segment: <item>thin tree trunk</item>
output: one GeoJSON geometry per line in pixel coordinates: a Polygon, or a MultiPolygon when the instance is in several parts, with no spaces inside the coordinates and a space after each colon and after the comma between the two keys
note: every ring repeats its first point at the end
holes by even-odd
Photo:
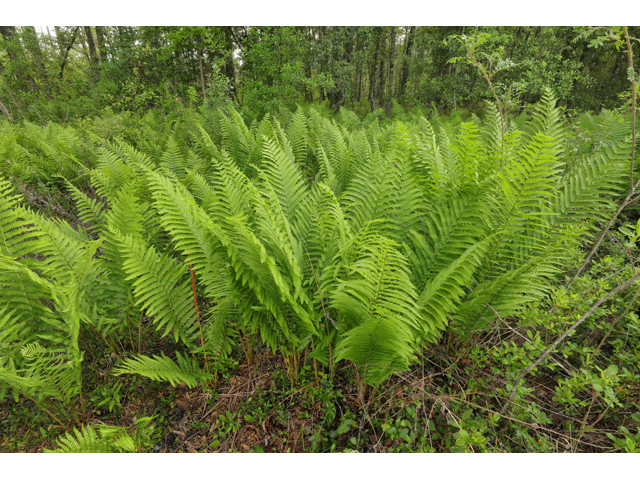
{"type": "Polygon", "coordinates": [[[97,61],[96,49],[92,32],[90,26],[84,26],[84,30],[87,41],[89,48],[89,59],[91,65],[96,65],[97,61]]]}
{"type": "Polygon", "coordinates": [[[206,98],[206,90],[205,86],[204,73],[202,55],[202,51],[198,49],[199,70],[200,74],[200,78],[202,91],[203,99],[206,98]]]}
{"type": "Polygon", "coordinates": [[[54,40],[49,28],[49,26],[46,26],[47,33],[49,45],[51,46],[51,51],[55,53],[56,55],[60,53],[56,49],[56,45],[58,44],[54,44],[54,40]]]}
{"type": "Polygon", "coordinates": [[[225,67],[225,74],[229,79],[233,88],[233,95],[235,98],[235,79],[234,56],[234,48],[232,27],[225,27],[226,38],[225,55],[226,60],[225,67]]]}
{"type": "Polygon", "coordinates": [[[394,60],[395,54],[396,32],[396,27],[392,25],[390,35],[389,58],[388,85],[388,94],[387,111],[387,115],[389,115],[391,111],[393,99],[394,75],[394,60]]]}
{"type": "Polygon", "coordinates": [[[359,103],[361,101],[361,97],[362,77],[363,77],[361,68],[357,69],[357,84],[356,101],[359,103]]]}
{"type": "Polygon", "coordinates": [[[11,123],[15,124],[15,122],[13,118],[8,110],[2,102],[0,100],[0,108],[3,112],[7,118],[11,123]]]}
{"type": "Polygon", "coordinates": [[[67,46],[64,53],[63,59],[61,65],[59,76],[60,80],[62,80],[63,79],[64,69],[66,65],[68,57],[69,52],[73,46],[75,42],[79,29],[79,27],[76,27],[73,32],[73,36],[71,40],[67,46]]]}
{"type": "MultiPolygon", "coordinates": [[[[83,47],[83,52],[89,63],[91,66],[91,59],[88,52],[87,45],[86,45],[84,33],[81,30],[79,35],[82,47],[83,47]]],[[[80,29],[80,26],[76,28],[80,29]]]]}
{"type": "Polygon", "coordinates": [[[3,37],[6,50],[8,56],[12,64],[15,65],[17,64],[17,57],[18,49],[16,33],[16,26],[0,26],[0,33],[3,37]]]}
{"type": "Polygon", "coordinates": [[[379,54],[379,58],[377,71],[376,76],[376,98],[378,103],[382,103],[384,97],[385,85],[385,78],[384,74],[385,66],[385,56],[383,50],[384,43],[386,40],[386,38],[381,38],[381,48],[379,54]]]}
{"type": "Polygon", "coordinates": [[[372,70],[370,74],[370,78],[369,95],[371,106],[371,111],[375,113],[376,107],[376,99],[378,84],[378,61],[380,46],[380,31],[381,27],[376,27],[376,44],[374,58],[374,62],[372,70]]]}
{"type": "Polygon", "coordinates": [[[100,53],[100,58],[103,65],[107,61],[107,57],[106,44],[104,32],[102,26],[95,26],[96,33],[97,47],[100,53]]]}
{"type": "Polygon", "coordinates": [[[405,96],[407,83],[408,81],[410,69],[410,60],[414,39],[415,32],[416,26],[411,26],[407,34],[407,39],[404,54],[402,72],[399,88],[399,96],[401,99],[405,96]]]}
{"type": "Polygon", "coordinates": [[[55,37],[57,48],[57,52],[60,57],[62,56],[62,49],[63,51],[61,44],[61,36],[60,29],[58,26],[54,26],[55,37]]]}

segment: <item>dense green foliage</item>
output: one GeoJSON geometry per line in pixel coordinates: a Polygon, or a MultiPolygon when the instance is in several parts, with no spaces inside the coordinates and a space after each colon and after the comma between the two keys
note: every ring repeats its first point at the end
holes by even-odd
{"type": "MultiPolygon", "coordinates": [[[[493,94],[471,64],[449,62],[464,53],[464,45],[451,39],[456,36],[489,35],[483,50],[501,69],[495,80],[497,94],[514,109],[539,101],[545,87],[553,88],[562,105],[582,111],[618,107],[628,84],[626,52],[609,41],[595,49],[590,38],[581,35],[585,28],[569,27],[95,27],[67,26],[37,32],[34,27],[0,27],[0,114],[18,120],[67,122],[74,117],[90,115],[109,107],[117,111],[143,111],[152,106],[168,112],[203,103],[215,106],[235,102],[248,118],[256,118],[285,106],[293,111],[297,102],[326,102],[334,111],[346,106],[361,115],[374,111],[389,115],[411,108],[437,108],[440,113],[462,108],[478,111],[493,94]]],[[[631,36],[637,35],[637,27],[630,27],[631,36]]]]}
{"type": "Polygon", "coordinates": [[[178,27],[56,27],[56,36],[38,36],[33,28],[0,27],[0,121],[0,447],[20,451],[24,434],[40,435],[39,450],[67,452],[129,452],[172,449],[178,434],[184,449],[270,451],[637,451],[640,444],[640,322],[636,305],[640,288],[636,269],[640,175],[635,161],[637,80],[633,71],[632,29],[368,27],[178,27]],[[597,107],[611,103],[623,107],[594,114],[567,109],[597,107]],[[611,89],[589,93],[604,74],[611,89]],[[86,42],[85,59],[73,49],[86,42]]]}
{"type": "MultiPolygon", "coordinates": [[[[282,355],[290,383],[296,386],[307,358],[332,374],[352,364],[361,398],[369,396],[367,385],[377,386],[395,372],[407,371],[447,331],[461,339],[473,338],[501,318],[532,318],[527,306],[546,300],[563,265],[574,260],[582,241],[615,210],[615,201],[627,189],[630,125],[618,114],[604,112],[596,119],[586,115],[568,129],[550,91],[529,114],[509,121],[503,136],[501,116],[490,106],[484,120],[403,115],[383,122],[371,115],[362,120],[345,108],[335,117],[321,107],[309,106],[246,123],[236,110],[203,110],[174,117],[171,128],[151,112],[141,120],[141,127],[128,127],[128,116],[95,118],[81,128],[4,124],[1,145],[4,178],[0,198],[2,310],[1,369],[2,394],[32,399],[60,425],[80,425],[87,414],[83,377],[85,348],[110,351],[119,360],[111,375],[132,374],[176,384],[214,386],[240,346],[249,362],[258,337],[272,351],[282,355]],[[170,337],[175,346],[157,356],[141,348],[146,336],[170,337]],[[38,191],[56,190],[44,209],[38,191]]],[[[140,449],[102,441],[91,427],[61,441],[64,449],[140,449]]],[[[556,361],[550,358],[544,363],[553,370],[556,361]]]]}

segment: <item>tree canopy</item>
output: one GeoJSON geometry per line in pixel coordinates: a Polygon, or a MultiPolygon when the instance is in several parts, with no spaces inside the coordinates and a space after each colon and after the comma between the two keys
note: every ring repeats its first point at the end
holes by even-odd
{"type": "MultiPolygon", "coordinates": [[[[464,53],[464,44],[451,39],[482,35],[488,40],[481,46],[489,61],[499,58],[511,66],[498,72],[495,79],[496,93],[516,106],[537,103],[545,86],[554,89],[561,105],[583,111],[617,107],[628,84],[625,52],[609,42],[596,49],[579,27],[418,27],[414,26],[328,27],[156,27],[60,26],[39,33],[34,27],[0,27],[0,100],[3,114],[14,119],[61,120],[93,113],[107,106],[117,110],[142,110],[152,107],[175,109],[177,104],[224,103],[234,102],[254,118],[283,105],[292,110],[298,102],[325,102],[337,112],[343,105],[362,115],[381,108],[388,116],[395,106],[433,108],[445,113],[457,108],[476,109],[494,97],[473,65],[450,61],[464,53]]],[[[637,28],[629,27],[633,37],[637,28]]]]}

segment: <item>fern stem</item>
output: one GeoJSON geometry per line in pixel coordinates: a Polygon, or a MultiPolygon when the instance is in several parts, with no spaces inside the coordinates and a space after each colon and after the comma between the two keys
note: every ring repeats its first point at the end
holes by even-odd
{"type": "Polygon", "coordinates": [[[250,364],[253,363],[253,354],[252,350],[251,350],[247,340],[242,334],[240,329],[236,327],[236,329],[240,343],[248,363],[250,364]]]}
{"type": "MultiPolygon", "coordinates": [[[[316,358],[313,358],[314,370],[315,379],[318,384],[319,384],[318,371],[317,362],[316,358]]],[[[313,337],[311,341],[312,350],[315,350],[314,342],[313,337]]],[[[306,356],[305,358],[305,363],[306,361],[306,356]]]]}
{"type": "Polygon", "coordinates": [[[72,413],[74,419],[77,426],[80,427],[81,423],[76,410],[74,406],[69,402],[65,398],[57,383],[53,379],[46,366],[46,364],[43,364],[43,370],[48,378],[50,383],[55,389],[58,393],[62,401],[72,413]]]}
{"type": "Polygon", "coordinates": [[[83,393],[82,390],[82,386],[81,371],[79,375],[80,376],[79,389],[79,396],[81,405],[82,419],[82,423],[86,422],[87,418],[87,411],[83,393]]]}
{"type": "MultiPolygon", "coordinates": [[[[201,341],[201,346],[205,347],[204,346],[204,342],[202,328],[200,319],[199,310],[196,291],[195,276],[193,270],[192,264],[189,264],[189,268],[190,272],[194,303],[199,329],[201,341]]],[[[210,375],[210,371],[209,367],[208,358],[206,352],[203,352],[207,373],[210,375]]],[[[187,256],[191,256],[190,252],[187,256]]]]}
{"type": "Polygon", "coordinates": [[[60,419],[49,410],[45,404],[40,402],[33,397],[29,395],[22,391],[20,391],[20,394],[32,401],[39,407],[43,410],[51,417],[62,427],[63,427],[67,424],[66,423],[61,421],[60,419]]]}
{"type": "MultiPolygon", "coordinates": [[[[318,291],[319,298],[320,300],[327,329],[327,336],[329,336],[328,317],[324,304],[319,283],[316,276],[311,258],[308,251],[306,240],[303,237],[303,241],[305,245],[305,250],[310,263],[311,268],[312,272],[318,291]]],[[[330,374],[332,380],[333,378],[333,363],[332,350],[330,338],[328,342],[329,350],[329,362],[330,374]]],[[[316,369],[316,380],[317,378],[317,367],[315,364],[315,358],[314,360],[314,365],[316,369]]]]}
{"type": "Polygon", "coordinates": [[[118,356],[122,355],[122,351],[121,351],[117,348],[117,344],[111,345],[107,339],[105,335],[100,332],[95,327],[93,328],[97,331],[96,332],[103,340],[112,352],[114,355],[118,356]]]}
{"type": "Polygon", "coordinates": [[[141,326],[143,313],[141,311],[141,313],[138,326],[138,354],[141,354],[141,326]]]}
{"type": "Polygon", "coordinates": [[[127,328],[128,330],[131,347],[132,349],[135,348],[135,345],[133,341],[130,323],[129,311],[127,309],[126,320],[127,328]]]}

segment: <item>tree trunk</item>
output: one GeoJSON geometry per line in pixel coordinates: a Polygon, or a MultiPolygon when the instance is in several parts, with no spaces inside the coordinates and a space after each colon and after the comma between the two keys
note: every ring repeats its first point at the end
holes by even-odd
{"type": "Polygon", "coordinates": [[[59,75],[60,80],[62,80],[63,79],[64,69],[66,65],[68,57],[69,52],[73,46],[75,42],[79,29],[79,27],[76,27],[73,32],[73,36],[71,40],[65,49],[59,75]]]}
{"type": "Polygon", "coordinates": [[[389,62],[388,77],[388,99],[386,112],[388,116],[391,111],[393,105],[392,101],[393,101],[394,74],[394,68],[396,36],[396,27],[392,25],[390,34],[389,57],[388,64],[389,62]]]}
{"type": "MultiPolygon", "coordinates": [[[[81,30],[79,37],[83,48],[83,52],[89,63],[91,66],[91,59],[88,52],[87,47],[85,40],[85,36],[81,30]]],[[[78,30],[81,28],[77,26],[78,30]]]]}
{"type": "Polygon", "coordinates": [[[49,26],[46,26],[48,41],[49,44],[51,48],[51,51],[56,55],[60,54],[58,50],[56,50],[56,45],[58,45],[54,43],[54,41],[53,37],[50,32],[49,26]]]}
{"type": "Polygon", "coordinates": [[[362,77],[363,77],[362,73],[362,69],[360,68],[361,69],[357,69],[357,83],[356,102],[360,103],[359,102],[361,101],[361,97],[362,77]]]}
{"type": "Polygon", "coordinates": [[[234,47],[232,27],[225,27],[225,32],[226,36],[225,57],[226,60],[224,73],[229,79],[233,88],[232,94],[235,98],[235,79],[234,56],[234,47]]]}
{"type": "Polygon", "coordinates": [[[17,54],[18,50],[16,42],[17,39],[16,34],[16,26],[0,26],[0,34],[2,34],[6,50],[10,60],[15,66],[17,63],[17,54]]]}
{"type": "Polygon", "coordinates": [[[403,62],[402,73],[399,88],[399,96],[402,100],[405,95],[406,91],[406,86],[408,81],[410,68],[410,61],[411,53],[413,45],[416,26],[411,26],[407,34],[407,38],[404,55],[403,62]]]}
{"type": "Polygon", "coordinates": [[[95,26],[96,33],[97,47],[100,53],[101,62],[104,64],[107,60],[107,54],[105,37],[104,32],[102,26],[95,26]]]}
{"type": "Polygon", "coordinates": [[[203,62],[202,55],[202,51],[198,48],[198,52],[199,68],[201,85],[202,91],[203,99],[206,98],[206,92],[204,76],[203,62]]]}
{"type": "Polygon", "coordinates": [[[372,70],[370,74],[370,82],[369,95],[371,106],[371,110],[373,113],[376,109],[378,82],[379,75],[377,75],[378,71],[378,61],[380,46],[380,33],[381,27],[376,27],[376,44],[374,57],[374,61],[372,70]]]}
{"type": "Polygon", "coordinates": [[[89,48],[89,59],[92,66],[97,64],[96,49],[92,32],[90,26],[84,26],[84,30],[87,41],[89,48]]]}
{"type": "MultiPolygon", "coordinates": [[[[376,99],[380,107],[383,99],[384,99],[385,85],[385,78],[384,74],[385,68],[385,64],[384,45],[386,41],[386,35],[383,39],[381,33],[379,58],[377,71],[376,76],[376,99]]],[[[383,27],[380,27],[382,31],[383,27]]]]}

